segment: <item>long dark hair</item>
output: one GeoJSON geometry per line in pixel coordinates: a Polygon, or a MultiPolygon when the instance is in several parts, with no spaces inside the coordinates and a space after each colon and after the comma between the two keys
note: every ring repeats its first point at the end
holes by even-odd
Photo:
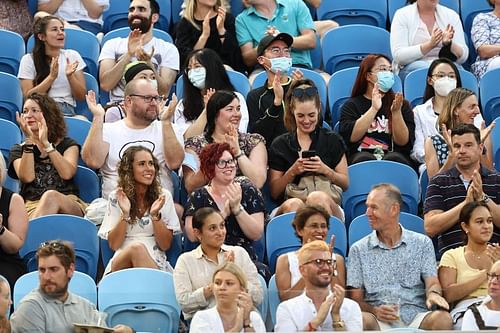
{"type": "Polygon", "coordinates": [[[232,91],[226,91],[222,90],[214,93],[209,100],[207,104],[206,111],[207,123],[205,127],[205,136],[209,142],[213,142],[212,136],[215,130],[215,122],[220,112],[220,110],[230,104],[234,99],[238,99],[237,95],[232,91]]]}
{"type": "Polygon", "coordinates": [[[40,34],[45,35],[47,31],[47,27],[51,20],[56,20],[60,22],[60,23],[64,25],[64,22],[59,18],[55,16],[50,15],[41,18],[35,21],[33,29],[33,34],[35,42],[32,52],[32,55],[36,73],[34,80],[34,85],[38,85],[49,75],[50,71],[50,59],[47,57],[46,52],[45,42],[40,39],[39,36],[40,34]]]}
{"type": "Polygon", "coordinates": [[[38,104],[41,110],[47,125],[47,135],[49,142],[54,143],[54,144],[65,137],[67,133],[66,125],[63,114],[59,108],[57,102],[52,98],[46,94],[42,94],[37,92],[33,92],[26,97],[25,101],[32,100],[38,104]]]}
{"type": "Polygon", "coordinates": [[[118,171],[118,186],[122,188],[130,202],[131,205],[130,210],[130,216],[134,222],[139,218],[140,218],[136,193],[135,181],[133,169],[133,163],[137,152],[144,151],[149,153],[152,157],[155,170],[155,174],[153,182],[148,188],[146,192],[145,199],[146,207],[150,208],[153,203],[160,195],[162,190],[159,177],[160,169],[158,160],[148,148],[141,146],[131,146],[123,154],[118,166],[117,173],[118,171]]]}
{"type": "Polygon", "coordinates": [[[438,65],[443,63],[447,64],[451,66],[455,74],[457,83],[456,88],[462,87],[462,83],[460,73],[454,62],[446,58],[438,58],[433,61],[429,67],[426,78],[426,84],[423,99],[424,102],[435,96],[435,92],[434,87],[427,82],[432,78],[432,74],[434,70],[438,65]]]}
{"type": "Polygon", "coordinates": [[[187,56],[184,67],[183,80],[184,87],[183,96],[183,103],[184,109],[183,114],[187,121],[191,121],[196,120],[203,110],[204,106],[204,102],[202,92],[191,83],[188,77],[188,67],[190,59],[194,57],[206,70],[205,89],[212,88],[216,90],[223,90],[234,91],[235,89],[231,82],[221,59],[217,53],[211,49],[205,49],[207,48],[193,51],[187,56]]]}

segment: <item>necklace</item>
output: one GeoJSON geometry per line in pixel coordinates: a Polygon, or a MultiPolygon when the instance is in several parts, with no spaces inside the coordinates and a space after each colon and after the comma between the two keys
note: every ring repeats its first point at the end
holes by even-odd
{"type": "Polygon", "coordinates": [[[468,253],[475,259],[477,260],[481,260],[483,256],[484,252],[483,250],[480,254],[478,254],[472,250],[470,249],[468,249],[468,253]]]}

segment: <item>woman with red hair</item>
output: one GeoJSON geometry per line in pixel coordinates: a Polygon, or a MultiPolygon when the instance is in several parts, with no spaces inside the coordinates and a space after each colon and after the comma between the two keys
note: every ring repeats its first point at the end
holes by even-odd
{"type": "Polygon", "coordinates": [[[394,76],[389,58],[381,54],[373,54],[365,57],[360,66],[352,91],[351,97],[342,107],[340,119],[340,133],[347,145],[348,164],[352,164],[368,160],[381,159],[394,161],[406,164],[411,166],[410,154],[415,136],[414,116],[409,103],[403,99],[402,93],[393,93],[394,76]]]}
{"type": "Polygon", "coordinates": [[[252,242],[261,238],[264,231],[265,210],[263,197],[257,187],[247,181],[239,183],[235,181],[237,161],[231,152],[231,146],[227,143],[213,143],[205,146],[200,153],[201,171],[208,180],[208,184],[193,191],[187,200],[185,211],[185,233],[191,242],[197,241],[192,226],[192,216],[197,209],[204,207],[211,207],[219,211],[226,221],[226,227],[227,231],[225,244],[241,246],[246,249],[252,259],[257,260],[256,254],[252,242]]]}

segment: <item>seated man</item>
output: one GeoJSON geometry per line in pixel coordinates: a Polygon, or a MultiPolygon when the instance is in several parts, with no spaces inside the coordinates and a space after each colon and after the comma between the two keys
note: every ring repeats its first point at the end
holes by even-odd
{"type": "Polygon", "coordinates": [[[157,0],[132,0],[129,7],[128,20],[131,31],[127,38],[115,38],[108,41],[103,45],[99,58],[99,79],[101,88],[105,91],[110,91],[110,102],[117,102],[122,101],[125,84],[122,78],[126,65],[134,61],[145,61],[155,70],[158,92],[162,95],[168,95],[169,91],[175,80],[179,66],[179,54],[177,48],[172,44],[153,36],[153,27],[159,18],[159,6],[157,0]]]}
{"type": "MultiPolygon", "coordinates": [[[[22,299],[11,317],[12,333],[19,333],[48,332],[67,333],[74,332],[74,323],[101,326],[105,323],[106,314],[97,311],[95,305],[83,298],[68,291],[69,282],[75,272],[75,251],[69,243],[60,241],[49,241],[42,244],[37,251],[38,270],[40,283],[39,288],[33,290],[22,299]]],[[[135,332],[129,326],[117,325],[113,329],[115,333],[135,332]]]]}
{"type": "Polygon", "coordinates": [[[459,219],[459,213],[466,203],[476,200],[482,200],[486,202],[491,212],[494,223],[493,235],[490,241],[492,243],[500,243],[500,174],[493,170],[489,170],[480,164],[480,160],[483,149],[479,131],[473,124],[461,124],[451,131],[452,153],[456,161],[455,166],[435,176],[430,180],[424,205],[424,224],[426,232],[430,237],[438,236],[438,248],[440,256],[447,250],[463,245],[463,239],[459,219]]]}
{"type": "Polygon", "coordinates": [[[277,312],[275,332],[290,332],[323,330],[328,331],[344,330],[349,331],[362,331],[362,315],[359,305],[355,302],[345,297],[345,291],[343,287],[337,284],[330,290],[331,281],[334,274],[334,263],[330,247],[322,240],[315,240],[302,246],[298,253],[299,267],[305,286],[304,293],[281,303],[278,307],[277,312]]]}
{"type": "Polygon", "coordinates": [[[404,229],[399,223],[400,208],[403,201],[399,189],[391,184],[380,184],[373,187],[366,201],[367,210],[366,214],[373,232],[357,242],[350,249],[347,274],[347,286],[351,288],[352,298],[358,302],[364,312],[368,312],[364,317],[364,329],[383,330],[391,328],[408,327],[430,330],[453,330],[451,315],[447,311],[449,307],[443,296],[437,273],[436,262],[432,242],[427,236],[404,229]],[[428,311],[434,307],[446,310],[428,311]]]}

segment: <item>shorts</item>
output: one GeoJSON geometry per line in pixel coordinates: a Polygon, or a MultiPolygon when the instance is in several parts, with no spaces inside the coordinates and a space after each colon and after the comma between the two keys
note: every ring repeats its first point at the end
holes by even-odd
{"type": "MultiPolygon", "coordinates": [[[[25,202],[25,206],[27,211],[28,216],[30,219],[32,215],[36,209],[40,201],[41,200],[26,200],[25,202]]],[[[82,217],[85,213],[85,209],[89,205],[86,203],[77,196],[73,194],[69,194],[65,196],[75,202],[80,208],[82,212],[82,217]]]]}

